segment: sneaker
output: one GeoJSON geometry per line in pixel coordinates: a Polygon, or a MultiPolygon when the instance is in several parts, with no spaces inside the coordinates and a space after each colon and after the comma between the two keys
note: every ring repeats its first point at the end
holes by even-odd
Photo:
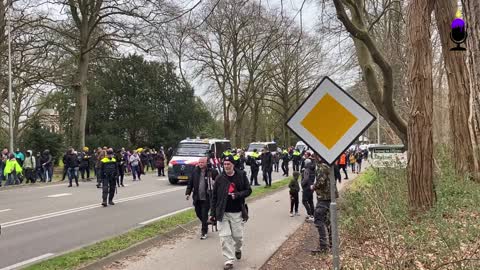
{"type": "Polygon", "coordinates": [[[299,216],[301,215],[297,212],[296,211],[295,216],[299,216]]]}
{"type": "Polygon", "coordinates": [[[240,251],[236,251],[235,254],[236,259],[239,260],[240,260],[242,256],[242,252],[240,251]]]}
{"type": "Polygon", "coordinates": [[[100,204],[104,207],[107,207],[107,202],[102,202],[102,204],[100,204]]]}
{"type": "Polygon", "coordinates": [[[72,187],[72,185],[67,186],[70,187],[72,187]]]}
{"type": "Polygon", "coordinates": [[[107,203],[110,205],[115,205],[115,203],[111,200],[107,203]]]}
{"type": "Polygon", "coordinates": [[[227,261],[226,263],[225,261],[224,268],[222,269],[227,270],[233,269],[233,261],[227,261]]]}
{"type": "Polygon", "coordinates": [[[207,238],[207,234],[202,234],[200,238],[202,240],[208,239],[207,238]]]}
{"type": "Polygon", "coordinates": [[[314,217],[312,216],[308,216],[306,219],[307,222],[314,222],[314,217]]]}
{"type": "Polygon", "coordinates": [[[328,251],[328,249],[326,248],[318,248],[311,250],[312,255],[316,255],[318,254],[322,255],[327,253],[328,251]]]}
{"type": "Polygon", "coordinates": [[[121,184],[122,187],[124,187],[124,184],[121,184]]]}
{"type": "Polygon", "coordinates": [[[290,217],[293,217],[295,215],[292,213],[290,213],[290,217]]]}

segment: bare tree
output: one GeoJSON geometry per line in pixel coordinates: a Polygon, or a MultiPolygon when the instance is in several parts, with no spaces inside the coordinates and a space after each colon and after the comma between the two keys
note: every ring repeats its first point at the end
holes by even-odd
{"type": "Polygon", "coordinates": [[[454,18],[457,8],[456,0],[450,0],[448,1],[435,1],[435,16],[442,47],[442,53],[445,64],[449,90],[448,100],[449,104],[450,129],[452,133],[453,147],[453,159],[456,171],[462,175],[466,175],[470,174],[474,171],[473,152],[472,140],[471,140],[468,120],[470,113],[470,82],[467,70],[466,59],[466,53],[458,51],[450,51],[450,48],[455,45],[450,41],[451,23],[451,18],[454,18]]]}
{"type": "Polygon", "coordinates": [[[408,153],[408,171],[407,180],[408,186],[409,204],[413,213],[423,212],[430,209],[436,201],[436,195],[433,184],[433,92],[432,69],[432,52],[430,27],[434,1],[430,0],[412,0],[408,8],[408,21],[407,25],[408,41],[408,82],[411,103],[409,115],[408,130],[408,140],[410,147],[408,153]]]}
{"type": "Polygon", "coordinates": [[[468,55],[468,70],[471,81],[470,86],[470,93],[469,102],[470,106],[469,125],[473,150],[473,160],[474,168],[476,173],[475,177],[478,182],[480,182],[480,50],[477,48],[480,48],[480,2],[475,0],[463,0],[463,4],[469,31],[469,38],[467,39],[468,55]]]}

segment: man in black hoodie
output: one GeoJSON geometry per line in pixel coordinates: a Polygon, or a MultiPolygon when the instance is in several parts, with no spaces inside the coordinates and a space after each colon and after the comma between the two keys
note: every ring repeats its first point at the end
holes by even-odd
{"type": "Polygon", "coordinates": [[[261,157],[261,163],[263,174],[263,178],[266,183],[266,187],[270,187],[272,182],[273,159],[273,158],[271,153],[268,148],[269,147],[265,147],[263,150],[261,157]]]}
{"type": "Polygon", "coordinates": [[[69,182],[69,186],[67,187],[72,187],[72,181],[74,177],[77,188],[79,186],[78,179],[79,160],[77,155],[73,148],[70,148],[67,153],[64,159],[65,160],[65,164],[64,165],[67,171],[69,182]]]}
{"type": "Polygon", "coordinates": [[[192,176],[189,180],[185,194],[188,201],[193,189],[193,195],[192,197],[195,210],[197,216],[202,223],[201,234],[200,240],[203,240],[207,238],[208,226],[208,212],[210,208],[210,202],[211,194],[213,187],[213,179],[219,174],[213,169],[207,167],[207,157],[202,157],[199,161],[192,174],[192,176]]]}
{"type": "Polygon", "coordinates": [[[233,269],[234,255],[237,260],[241,260],[242,251],[244,226],[244,222],[247,218],[245,214],[245,200],[252,192],[248,179],[244,171],[234,169],[234,161],[232,156],[226,156],[223,162],[224,171],[221,175],[217,176],[215,182],[213,190],[212,198],[211,215],[210,220],[218,222],[219,232],[223,255],[225,259],[224,269],[233,269]]]}
{"type": "Polygon", "coordinates": [[[310,158],[307,158],[304,163],[304,171],[303,171],[301,184],[302,188],[302,202],[306,210],[307,214],[306,220],[309,222],[314,222],[314,212],[313,191],[312,187],[315,182],[315,165],[310,158]]]}

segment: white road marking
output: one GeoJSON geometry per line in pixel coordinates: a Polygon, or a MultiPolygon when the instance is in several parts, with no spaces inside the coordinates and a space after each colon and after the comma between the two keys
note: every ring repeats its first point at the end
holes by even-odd
{"type": "Polygon", "coordinates": [[[52,253],[48,253],[43,255],[18,263],[1,269],[0,270],[11,270],[20,268],[22,266],[33,263],[34,262],[39,261],[52,256],[55,255],[52,253]]]}
{"type": "Polygon", "coordinates": [[[2,209],[4,210],[0,210],[0,212],[6,212],[11,210],[13,209],[2,209]]]}
{"type": "Polygon", "coordinates": [[[181,209],[159,217],[155,218],[139,223],[141,225],[146,225],[153,222],[170,216],[186,211],[190,209],[193,209],[193,207],[186,207],[188,208],[181,209]]]}
{"type": "Polygon", "coordinates": [[[73,195],[70,193],[60,193],[62,194],[57,194],[46,196],[49,198],[55,198],[60,197],[73,195]]]}
{"type": "MultiPolygon", "coordinates": [[[[97,204],[93,204],[75,208],[50,213],[12,221],[0,224],[2,228],[6,228],[23,224],[60,216],[79,212],[91,209],[103,207],[99,203],[97,204]]],[[[184,187],[177,187],[175,188],[138,195],[121,199],[115,200],[115,203],[120,203],[140,199],[172,192],[185,189],[184,187]]]]}
{"type": "Polygon", "coordinates": [[[39,187],[35,187],[39,189],[48,188],[61,186],[65,186],[66,184],[67,183],[64,183],[60,184],[56,184],[48,185],[39,187]]]}

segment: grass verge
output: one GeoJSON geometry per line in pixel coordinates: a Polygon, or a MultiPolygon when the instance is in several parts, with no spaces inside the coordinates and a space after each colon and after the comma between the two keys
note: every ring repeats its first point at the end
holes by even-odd
{"type": "MultiPolygon", "coordinates": [[[[194,210],[192,209],[181,213],[177,214],[128,232],[110,239],[104,240],[82,248],[27,267],[28,270],[59,270],[76,269],[82,266],[105,257],[113,253],[127,248],[142,241],[168,232],[174,229],[179,225],[186,224],[197,219],[194,210]]],[[[254,198],[272,192],[288,185],[290,178],[286,178],[279,181],[274,182],[270,188],[265,188],[261,187],[253,189],[251,196],[248,198],[254,198]]]]}
{"type": "Polygon", "coordinates": [[[422,216],[412,219],[408,210],[408,197],[406,179],[406,174],[404,170],[370,170],[366,172],[345,192],[340,204],[341,213],[340,218],[340,234],[342,238],[342,263],[343,269],[430,269],[441,270],[445,269],[466,270],[480,269],[480,184],[456,176],[450,162],[442,156],[440,167],[435,176],[435,185],[437,197],[437,202],[434,208],[422,216]]]}

